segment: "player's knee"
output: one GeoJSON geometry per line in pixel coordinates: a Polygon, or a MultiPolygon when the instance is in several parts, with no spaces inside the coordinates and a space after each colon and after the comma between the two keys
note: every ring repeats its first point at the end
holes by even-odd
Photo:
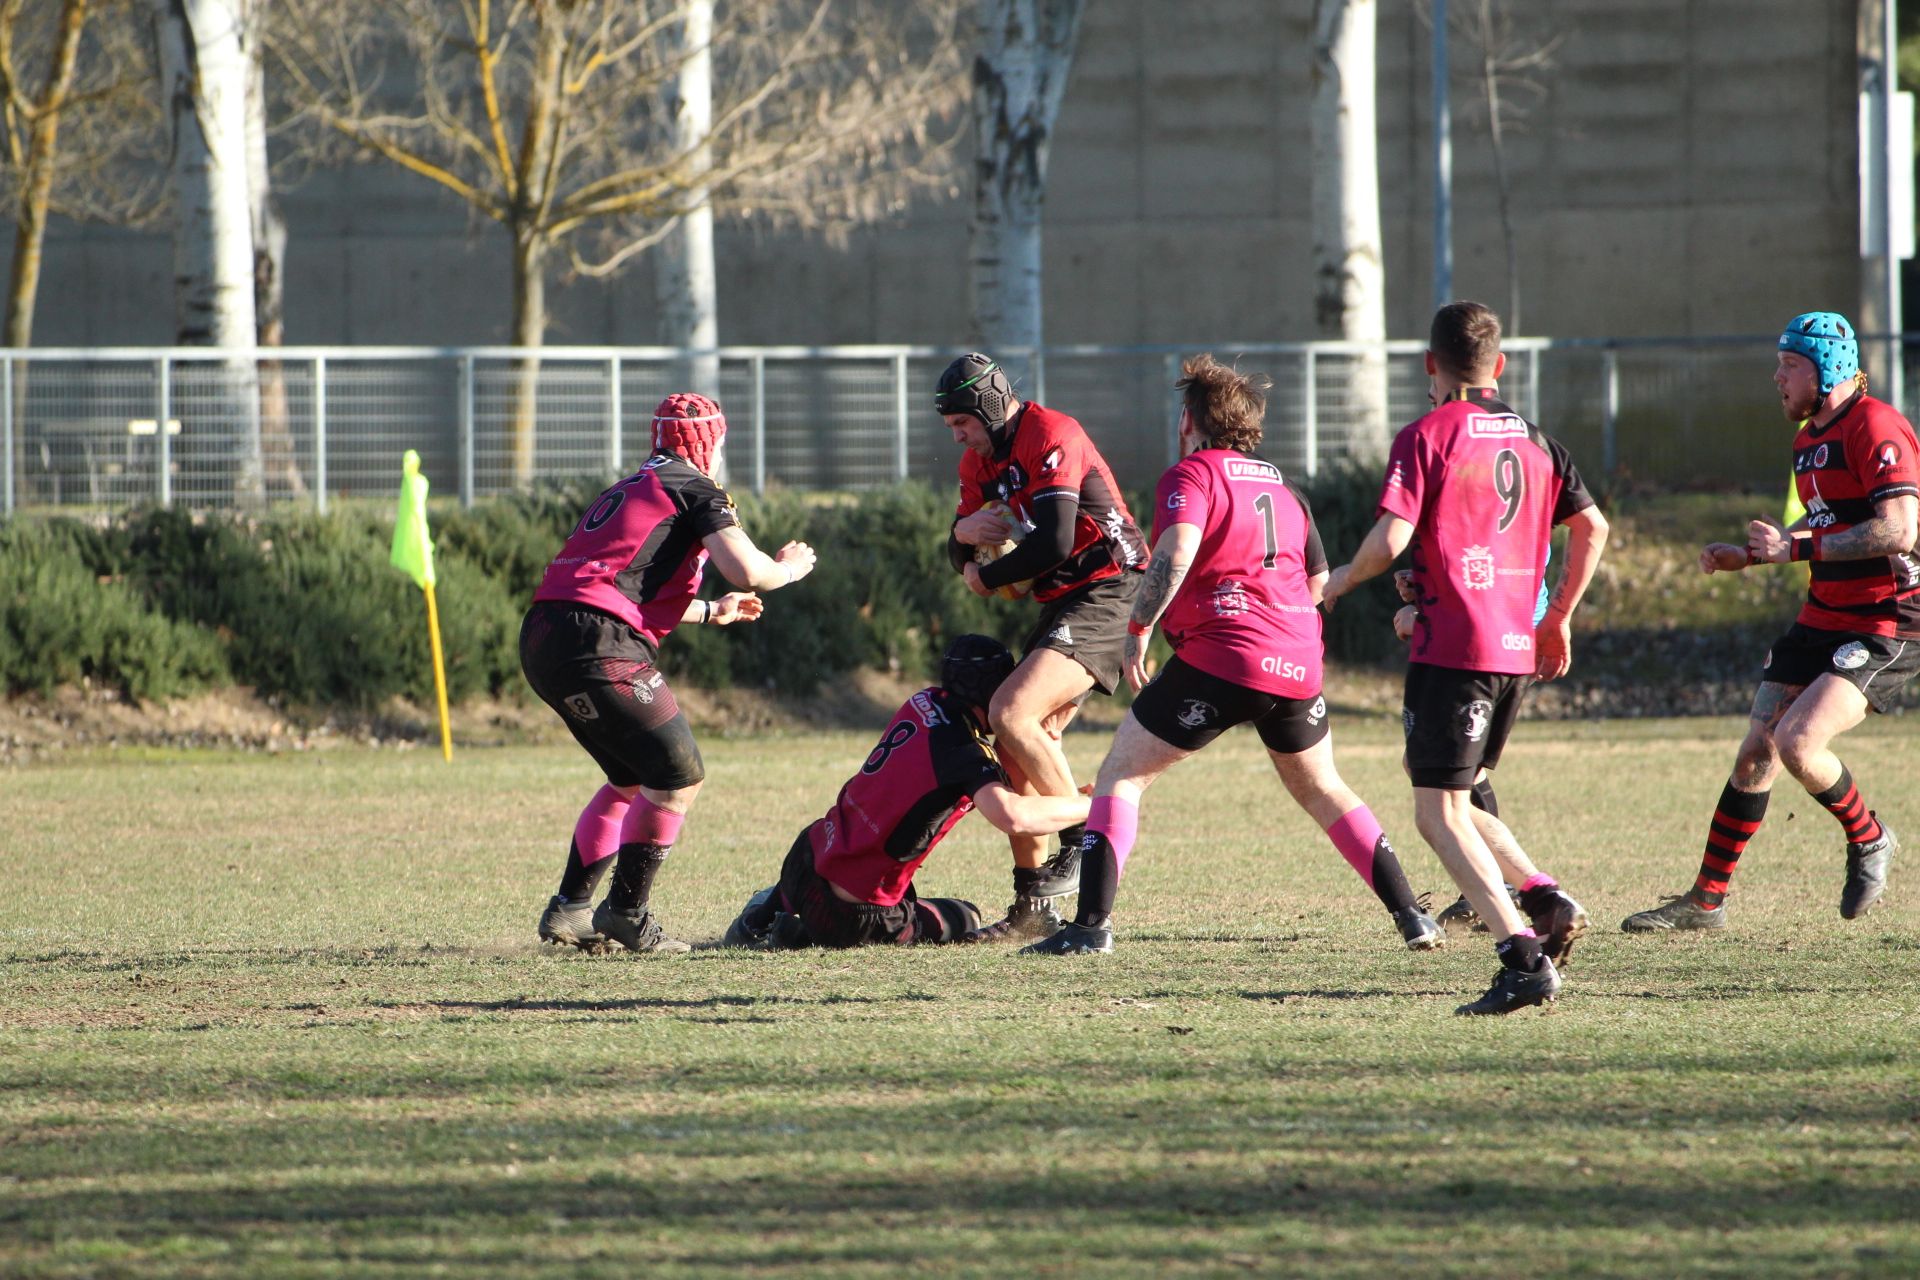
{"type": "Polygon", "coordinates": [[[946,898],[921,898],[914,903],[916,941],[923,944],[935,944],[956,942],[970,932],[981,927],[982,919],[978,906],[965,900],[946,898]]]}

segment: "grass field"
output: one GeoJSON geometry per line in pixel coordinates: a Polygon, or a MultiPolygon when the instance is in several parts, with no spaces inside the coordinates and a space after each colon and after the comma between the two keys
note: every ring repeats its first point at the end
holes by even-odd
{"type": "MultiPolygon", "coordinates": [[[[1840,921],[1838,827],[1785,787],[1738,880],[1732,927],[1720,937],[1628,938],[1616,921],[1686,885],[1740,725],[1698,721],[1523,725],[1498,780],[1515,831],[1599,920],[1554,1008],[1470,1023],[1450,1014],[1494,974],[1485,940],[1413,957],[1336,854],[1286,802],[1247,734],[1235,734],[1150,792],[1111,957],[1050,962],[973,949],[772,955],[706,950],[676,961],[542,952],[531,939],[575,810],[596,781],[570,748],[470,750],[449,768],[428,752],[347,749],[307,755],[85,754],[0,775],[6,893],[0,921],[0,1273],[9,1276],[1296,1274],[1339,1276],[1914,1276],[1920,1265],[1920,853],[1896,862],[1888,903],[1861,922],[1840,921]]],[[[708,738],[709,783],[655,900],[682,937],[714,937],[868,748],[862,736],[708,738]]],[[[1452,896],[1413,830],[1391,721],[1347,719],[1337,729],[1342,769],[1395,833],[1417,887],[1452,896]]],[[[1920,837],[1913,726],[1892,718],[1855,733],[1846,754],[1871,802],[1920,837]]],[[[934,855],[922,887],[1004,905],[1006,852],[976,817],[934,855]]],[[[1075,764],[1090,776],[1105,739],[1070,736],[1075,764]]]]}

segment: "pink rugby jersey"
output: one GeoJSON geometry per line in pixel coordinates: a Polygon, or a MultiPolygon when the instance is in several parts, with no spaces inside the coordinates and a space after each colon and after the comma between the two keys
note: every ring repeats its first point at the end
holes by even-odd
{"type": "Polygon", "coordinates": [[[1555,526],[1594,504],[1565,448],[1503,403],[1493,387],[1469,388],[1401,430],[1391,449],[1379,508],[1414,525],[1410,554],[1420,616],[1410,647],[1411,660],[1448,668],[1517,675],[1535,671],[1533,616],[1555,526]]]}
{"type": "Polygon", "coordinates": [[[1322,691],[1322,621],[1309,594],[1308,579],[1328,569],[1321,541],[1305,498],[1272,463],[1229,449],[1203,449],[1188,456],[1162,475],[1157,488],[1155,542],[1172,524],[1191,524],[1202,531],[1201,547],[1160,623],[1179,658],[1195,668],[1245,687],[1290,698],[1310,698],[1322,691]]]}
{"type": "Polygon", "coordinates": [[[624,620],[655,648],[677,624],[700,586],[708,557],[703,538],[740,524],[730,496],[708,476],[677,456],[658,452],[637,472],[606,490],[589,509],[545,573],[533,599],[583,604],[624,620]]]}

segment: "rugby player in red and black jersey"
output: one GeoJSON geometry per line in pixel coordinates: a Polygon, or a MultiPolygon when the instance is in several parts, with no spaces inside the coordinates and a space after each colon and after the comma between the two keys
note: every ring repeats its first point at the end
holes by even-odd
{"type": "Polygon", "coordinates": [[[1407,769],[1414,788],[1416,824],[1492,936],[1502,967],[1487,994],[1457,1011],[1467,1015],[1502,1014],[1554,998],[1561,986],[1556,966],[1587,926],[1586,912],[1533,864],[1502,821],[1471,802],[1475,780],[1497,765],[1531,678],[1556,679],[1571,667],[1570,619],[1597,567],[1608,529],[1565,449],[1499,399],[1497,380],[1505,367],[1498,316],[1482,304],[1455,301],[1434,316],[1425,361],[1434,409],[1399,432],[1391,448],[1376,522],[1349,564],[1333,569],[1323,595],[1329,603],[1387,569],[1409,547],[1416,604],[1403,711],[1407,769]],[[1533,615],[1555,525],[1571,529],[1563,575],[1538,626],[1533,615]],[[1519,886],[1518,910],[1502,882],[1519,886]]]}
{"type": "MultiPolygon", "coordinates": [[[[1092,688],[1111,695],[1119,685],[1125,624],[1146,558],[1145,545],[1108,466],[1076,419],[1015,396],[1005,372],[989,356],[973,353],[954,360],[938,380],[934,404],[964,452],[959,465],[960,497],[948,547],[950,559],[972,590],[983,596],[1027,582],[1042,612],[1025,640],[1020,665],[995,696],[989,714],[1002,757],[1016,788],[1029,795],[1072,796],[1076,789],[1058,737],[1092,688]],[[984,566],[975,563],[976,549],[1008,541],[1018,528],[1028,530],[1011,552],[984,566]]],[[[1005,941],[1042,932],[1057,921],[1049,899],[1078,890],[1081,830],[1062,831],[1059,852],[1043,864],[1044,839],[1012,835],[1015,900],[1005,920],[980,932],[972,941],[1005,941]]]]}
{"type": "Polygon", "coordinates": [[[597,497],[546,571],[523,623],[520,641],[523,670],[534,691],[555,710],[608,778],[577,819],[562,882],[538,921],[541,940],[597,949],[609,940],[635,952],[685,952],[688,945],[667,936],[649,910],[650,890],[705,776],[700,753],[672,691],[653,664],[659,646],[680,623],[727,625],[761,616],[760,593],[790,585],[811,573],[816,556],[805,543],[789,542],[770,558],[741,529],[731,498],[713,479],[727,425],[719,406],[704,396],[682,393],[663,399],[653,418],[653,453],[642,467],[597,497]],[[697,595],[709,559],[738,590],[708,602],[697,595]],[[606,900],[595,910],[591,900],[608,866],[615,870],[606,900]]]}
{"type": "Polygon", "coordinates": [[[970,634],[954,640],[943,657],[940,685],[916,692],[900,707],[857,773],[842,787],[832,809],[801,832],[787,854],[777,885],[754,896],[723,938],[723,945],[789,948],[810,945],[835,948],[956,942],[981,926],[977,907],[961,899],[918,897],[912,879],[933,849],[967,813],[976,809],[1009,835],[1045,836],[1087,820],[1087,797],[1028,796],[1011,789],[990,743],[987,708],[995,692],[1016,667],[1012,655],[997,640],[970,634]]]}
{"type": "Polygon", "coordinates": [[[1831,743],[1886,703],[1920,666],[1920,560],[1914,556],[1920,481],[1915,432],[1895,408],[1868,395],[1853,328],[1840,314],[1815,312],[1794,317],[1779,339],[1774,379],[1786,420],[1801,424],[1793,442],[1794,482],[1807,514],[1788,528],[1763,518],[1750,523],[1746,545],[1711,543],[1700,554],[1702,572],[1736,572],[1758,563],[1811,562],[1807,599],[1794,624],[1774,643],[1765,661],[1745,736],[1709,827],[1703,859],[1693,887],[1665,905],[1627,917],[1621,926],[1630,933],[1724,928],[1729,883],[1741,854],[1761,825],[1781,765],[1840,822],[1846,843],[1846,873],[1839,906],[1844,919],[1858,918],[1880,898],[1898,838],[1867,806],[1831,743]]]}
{"type": "Polygon", "coordinates": [[[1129,620],[1123,662],[1129,682],[1139,692],[1101,766],[1084,843],[1081,891],[1075,921],[1026,949],[1027,954],[1104,953],[1114,949],[1110,920],[1120,876],[1136,840],[1140,799],[1159,776],[1239,723],[1254,725],[1284,786],[1379,897],[1411,949],[1441,946],[1444,931],[1417,906],[1395,852],[1371,811],[1342,780],[1334,765],[1326,702],[1322,694],[1322,633],[1317,604],[1328,567],[1307,500],[1274,464],[1251,455],[1262,439],[1266,380],[1239,374],[1204,355],[1187,361],[1176,387],[1184,399],[1178,430],[1182,460],[1163,475],[1156,490],[1154,550],[1129,620]],[[1164,669],[1147,684],[1144,655],[1154,625],[1162,623],[1175,653],[1164,669]]]}

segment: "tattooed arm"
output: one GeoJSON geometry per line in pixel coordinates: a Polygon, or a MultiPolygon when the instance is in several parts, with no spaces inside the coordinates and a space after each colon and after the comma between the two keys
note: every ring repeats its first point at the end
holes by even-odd
{"type": "Polygon", "coordinates": [[[1813,533],[1796,537],[1769,521],[1755,520],[1749,527],[1749,547],[1755,559],[1773,563],[1784,563],[1794,559],[1859,560],[1911,552],[1916,543],[1916,526],[1920,519],[1920,500],[1912,495],[1901,495],[1877,501],[1873,517],[1843,531],[1830,534],[1813,533]],[[1798,558],[1794,555],[1797,542],[1806,542],[1798,558]]]}
{"type": "Polygon", "coordinates": [[[1169,526],[1158,540],[1136,596],[1123,649],[1123,669],[1132,688],[1137,691],[1146,683],[1145,656],[1152,629],[1165,612],[1190,568],[1202,538],[1199,526],[1181,523],[1169,526]]]}

